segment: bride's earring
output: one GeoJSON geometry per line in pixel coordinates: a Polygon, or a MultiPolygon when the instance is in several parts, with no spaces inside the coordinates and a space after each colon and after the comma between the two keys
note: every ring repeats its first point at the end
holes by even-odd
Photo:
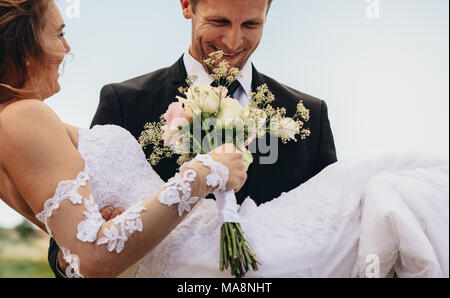
{"type": "Polygon", "coordinates": [[[30,62],[28,61],[26,61],[26,67],[29,67],[30,66],[30,62]]]}

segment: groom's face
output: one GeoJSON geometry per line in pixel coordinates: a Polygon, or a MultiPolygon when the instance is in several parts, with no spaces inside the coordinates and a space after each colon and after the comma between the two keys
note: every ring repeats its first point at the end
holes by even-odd
{"type": "Polygon", "coordinates": [[[183,6],[191,3],[187,0],[182,2],[183,8],[183,13],[185,17],[192,20],[192,44],[190,48],[191,55],[207,69],[203,61],[208,58],[210,53],[220,50],[224,51],[224,59],[228,60],[232,67],[237,67],[241,70],[251,55],[256,49],[261,39],[269,7],[268,0],[198,0],[194,10],[192,5],[183,6]]]}

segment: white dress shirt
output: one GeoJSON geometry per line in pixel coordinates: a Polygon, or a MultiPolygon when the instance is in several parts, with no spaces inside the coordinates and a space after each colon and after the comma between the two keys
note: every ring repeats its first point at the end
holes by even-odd
{"type": "MultiPolygon", "coordinates": [[[[249,105],[250,101],[250,95],[252,83],[252,64],[250,58],[246,63],[241,71],[243,77],[238,80],[241,85],[236,91],[233,95],[233,98],[237,99],[243,107],[249,105]]],[[[203,67],[203,65],[191,56],[188,49],[183,58],[186,70],[188,76],[192,76],[194,75],[198,77],[194,84],[195,85],[212,84],[213,80],[203,67]]]]}

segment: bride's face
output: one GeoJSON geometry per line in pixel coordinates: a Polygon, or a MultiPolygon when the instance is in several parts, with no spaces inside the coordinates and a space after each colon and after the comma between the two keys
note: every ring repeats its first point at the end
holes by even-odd
{"type": "Polygon", "coordinates": [[[30,59],[29,64],[30,70],[30,78],[29,83],[33,89],[39,90],[39,95],[40,99],[45,99],[50,97],[60,91],[60,86],[58,81],[59,77],[59,68],[66,54],[70,52],[70,47],[64,36],[63,30],[65,26],[60,12],[57,6],[53,0],[51,0],[45,15],[45,24],[41,34],[41,45],[45,55],[44,63],[30,59]]]}

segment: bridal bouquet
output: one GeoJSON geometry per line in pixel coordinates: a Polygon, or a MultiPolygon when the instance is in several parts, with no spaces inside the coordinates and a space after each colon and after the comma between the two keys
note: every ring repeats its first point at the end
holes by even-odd
{"type": "MultiPolygon", "coordinates": [[[[303,128],[304,122],[309,120],[309,112],[300,100],[294,117],[287,117],[285,108],[275,108],[270,104],[276,99],[265,84],[261,86],[251,95],[250,106],[244,107],[235,99],[228,95],[228,87],[241,76],[240,71],[236,68],[231,68],[227,60],[222,60],[223,52],[219,51],[209,55],[205,63],[209,67],[217,87],[209,85],[194,85],[196,77],[187,77],[188,88],[180,87],[179,91],[184,96],[177,96],[178,102],[172,103],[159,122],[146,124],[139,140],[142,147],[152,146],[153,151],[148,160],[152,165],[156,165],[161,159],[179,155],[178,162],[179,166],[195,158],[197,154],[205,154],[226,143],[233,143],[243,154],[243,160],[247,170],[253,160],[252,153],[246,148],[254,139],[262,137],[268,133],[280,138],[282,142],[297,141],[296,136],[304,139],[310,135],[310,130],[303,128]]],[[[256,271],[261,263],[257,260],[255,251],[245,236],[239,223],[239,219],[234,191],[214,193],[219,204],[231,199],[232,205],[228,207],[229,214],[221,215],[224,224],[221,229],[220,250],[220,260],[219,265],[221,271],[230,267],[232,276],[243,277],[250,267],[256,271]]]]}

